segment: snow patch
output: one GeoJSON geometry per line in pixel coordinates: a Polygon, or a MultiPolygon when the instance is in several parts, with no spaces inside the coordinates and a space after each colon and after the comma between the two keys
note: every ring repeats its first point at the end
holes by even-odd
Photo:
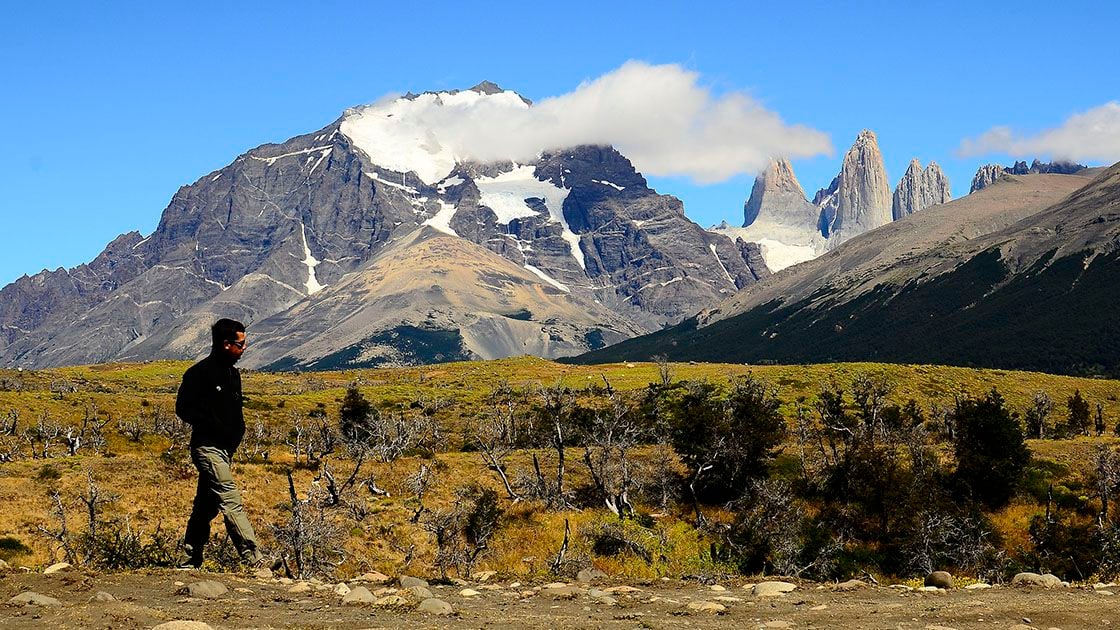
{"type": "MultiPolygon", "coordinates": [[[[308,173],[309,175],[315,171],[318,166],[322,163],[331,152],[331,148],[327,146],[322,152],[320,156],[311,168],[308,173]]],[[[314,156],[309,156],[308,160],[309,159],[314,156]]]]}
{"type": "Polygon", "coordinates": [[[288,153],[268,158],[252,155],[248,156],[252,159],[265,162],[270,166],[274,164],[278,159],[311,153],[333,148],[330,146],[321,146],[288,153]]]}
{"type": "Polygon", "coordinates": [[[402,173],[413,172],[426,184],[434,184],[450,174],[456,163],[469,157],[457,155],[449,146],[454,139],[438,138],[433,129],[443,126],[440,121],[472,119],[480,115],[488,117],[494,112],[528,109],[528,105],[513,91],[487,95],[468,90],[452,94],[447,92],[422,94],[413,98],[396,98],[384,100],[369,106],[349,110],[338,129],[367,155],[374,164],[402,173]]]}
{"type": "Polygon", "coordinates": [[[150,240],[151,236],[150,234],[148,237],[146,237],[134,245],[130,248],[134,250],[145,243],[150,240]]]}
{"type": "Polygon", "coordinates": [[[375,173],[364,172],[365,175],[377,182],[393,188],[399,189],[411,195],[419,195],[418,189],[411,187],[404,183],[398,183],[387,180],[380,177],[375,173]]]}
{"type": "Polygon", "coordinates": [[[709,248],[717,263],[725,275],[728,281],[734,285],[735,281],[734,280],[719,257],[715,244],[709,244],[709,248]]]}
{"type": "Polygon", "coordinates": [[[301,220],[300,224],[302,244],[305,256],[302,262],[308,267],[308,278],[305,284],[307,295],[311,295],[323,289],[323,287],[317,280],[315,273],[315,267],[321,262],[314,258],[308,245],[304,223],[301,220]]]}
{"type": "Polygon", "coordinates": [[[480,192],[479,204],[491,208],[497,216],[499,223],[506,224],[515,219],[532,216],[538,214],[526,203],[526,199],[537,198],[543,200],[552,221],[561,225],[563,239],[568,243],[572,255],[582,269],[586,269],[585,259],[580,246],[580,237],[572,232],[563,214],[563,204],[571,190],[558,187],[547,181],[536,179],[534,166],[516,166],[513,170],[491,178],[482,177],[474,181],[480,192]]]}
{"type": "Polygon", "coordinates": [[[591,180],[592,182],[611,187],[618,191],[622,191],[626,188],[618,185],[608,181],[602,180],[591,180]]]}
{"type": "Polygon", "coordinates": [[[549,284],[567,293],[570,293],[570,289],[565,285],[559,282],[538,268],[532,265],[526,263],[524,267],[541,278],[549,284]]]}
{"type": "Polygon", "coordinates": [[[439,199],[440,209],[435,215],[423,222],[423,225],[428,225],[440,231],[453,236],[459,236],[450,226],[450,222],[456,211],[456,206],[443,201],[439,199]]]}
{"type": "Polygon", "coordinates": [[[210,181],[212,182],[217,180],[218,179],[222,176],[222,173],[219,173],[212,177],[210,181]]]}

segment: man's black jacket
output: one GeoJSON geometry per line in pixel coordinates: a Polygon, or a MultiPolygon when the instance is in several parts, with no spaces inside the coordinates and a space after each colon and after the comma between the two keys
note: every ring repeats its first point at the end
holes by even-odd
{"type": "Polygon", "coordinates": [[[244,436],[245,428],[242,407],[242,392],[240,374],[236,367],[214,352],[185,371],[176,400],[176,414],[185,422],[193,426],[190,447],[211,446],[221,448],[231,454],[235,451],[244,436]]]}

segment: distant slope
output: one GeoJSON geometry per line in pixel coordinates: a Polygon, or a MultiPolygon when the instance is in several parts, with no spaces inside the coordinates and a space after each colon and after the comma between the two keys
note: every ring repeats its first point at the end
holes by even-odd
{"type": "Polygon", "coordinates": [[[260,341],[246,358],[246,366],[274,369],[327,369],[403,365],[473,359],[488,359],[527,354],[545,357],[570,356],[645,332],[607,308],[474,243],[426,227],[393,244],[357,271],[286,311],[255,324],[253,332],[260,341]]]}
{"type": "Polygon", "coordinates": [[[1073,175],[1012,176],[963,199],[929,209],[856,238],[823,257],[789,269],[678,326],[579,357],[579,362],[602,362],[665,355],[674,360],[811,362],[868,360],[1029,369],[1063,373],[1120,373],[1120,321],[1114,314],[1120,299],[1120,165],[1073,175]]]}

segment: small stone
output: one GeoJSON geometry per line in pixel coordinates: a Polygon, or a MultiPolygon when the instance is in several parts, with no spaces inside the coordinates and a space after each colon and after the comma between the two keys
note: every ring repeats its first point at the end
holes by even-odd
{"type": "Polygon", "coordinates": [[[8,563],[2,559],[0,559],[0,571],[4,570],[8,570],[10,567],[8,563]]]}
{"type": "Polygon", "coordinates": [[[482,571],[473,574],[473,576],[477,581],[482,582],[486,582],[493,578],[497,573],[496,571],[490,570],[482,571]]]}
{"type": "Polygon", "coordinates": [[[352,590],[347,584],[343,583],[338,583],[332,589],[335,594],[339,596],[345,596],[352,590]]]}
{"type": "Polygon", "coordinates": [[[374,603],[375,606],[385,608],[399,608],[408,607],[411,603],[406,599],[398,595],[389,595],[378,599],[374,603]]]}
{"type": "Polygon", "coordinates": [[[151,630],[212,630],[211,626],[203,622],[184,620],[174,620],[154,626],[151,630]]]}
{"type": "Polygon", "coordinates": [[[731,603],[742,602],[743,600],[742,598],[731,596],[719,596],[712,599],[719,602],[731,603]]]}
{"type": "Polygon", "coordinates": [[[313,589],[309,583],[301,581],[290,587],[287,592],[291,594],[301,594],[310,592],[313,589]]]}
{"type": "Polygon", "coordinates": [[[418,610],[425,613],[444,616],[453,614],[453,609],[450,604],[442,600],[434,598],[426,598],[418,605],[418,610]]]}
{"type": "Polygon", "coordinates": [[[932,586],[945,589],[950,589],[954,587],[954,578],[949,572],[943,571],[935,571],[926,576],[924,583],[925,586],[932,586]]]}
{"type": "Polygon", "coordinates": [[[775,620],[764,623],[762,627],[769,629],[784,629],[793,627],[794,623],[784,620],[775,620]]]}
{"type": "Polygon", "coordinates": [[[273,576],[272,572],[268,567],[263,567],[255,571],[253,575],[255,579],[262,580],[270,580],[273,576]]]}
{"type": "Polygon", "coordinates": [[[289,585],[293,584],[294,581],[290,578],[286,577],[283,577],[279,579],[279,583],[283,585],[289,585]]]}
{"type": "Polygon", "coordinates": [[[910,592],[914,591],[914,588],[908,585],[902,584],[891,584],[888,588],[896,590],[903,592],[910,592]]]}
{"type": "Polygon", "coordinates": [[[956,628],[947,626],[939,625],[929,625],[925,626],[925,630],[957,630],[956,628]]]}
{"type": "Polygon", "coordinates": [[[942,591],[943,589],[936,586],[924,586],[916,589],[921,592],[934,592],[934,593],[942,591]]]}
{"type": "Polygon", "coordinates": [[[514,582],[509,585],[510,590],[511,589],[516,589],[522,586],[522,583],[518,582],[514,582]]]}
{"type": "Polygon", "coordinates": [[[406,589],[409,593],[413,595],[415,599],[420,600],[428,599],[434,597],[434,595],[430,589],[425,586],[413,586],[406,589]]]}
{"type": "Polygon", "coordinates": [[[711,585],[709,586],[709,590],[717,592],[723,592],[727,590],[726,588],[721,585],[715,584],[717,585],[711,585]]]}
{"type": "Polygon", "coordinates": [[[367,572],[355,578],[355,581],[362,581],[377,584],[383,584],[391,581],[390,577],[379,572],[367,572]]]}
{"type": "Polygon", "coordinates": [[[26,605],[44,607],[62,606],[62,602],[55,598],[31,591],[27,591],[19,594],[8,600],[8,605],[26,605]]]}
{"type": "Polygon", "coordinates": [[[563,582],[555,582],[544,585],[540,588],[545,589],[562,588],[568,586],[568,584],[563,582]]]}
{"type": "Polygon", "coordinates": [[[634,587],[626,585],[621,585],[602,589],[607,593],[618,594],[616,593],[628,594],[641,592],[641,589],[634,587]]]}
{"type": "Polygon", "coordinates": [[[547,587],[542,589],[541,593],[552,597],[555,599],[575,599],[584,593],[579,587],[565,585],[558,587],[547,587]]]}
{"type": "Polygon", "coordinates": [[[605,605],[612,606],[617,605],[617,600],[609,595],[603,595],[595,598],[597,602],[605,605]]]}
{"type": "Polygon", "coordinates": [[[347,605],[356,605],[369,604],[375,601],[374,595],[364,586],[358,586],[354,588],[342,598],[342,604],[347,605]]]}
{"type": "Polygon", "coordinates": [[[686,605],[686,609],[693,612],[712,614],[721,614],[727,611],[725,606],[716,602],[704,601],[697,601],[695,602],[691,602],[686,605]]]}
{"type": "Polygon", "coordinates": [[[1032,626],[1025,624],[1015,624],[1010,627],[1010,630],[1038,630],[1032,626]]]}
{"type": "Polygon", "coordinates": [[[383,587],[377,589],[372,592],[373,595],[379,597],[390,594],[395,594],[399,592],[399,589],[391,587],[383,587]]]}
{"type": "Polygon", "coordinates": [[[101,602],[111,602],[117,599],[111,594],[107,592],[102,591],[98,591],[93,597],[92,601],[101,602]]]}
{"type": "Polygon", "coordinates": [[[854,579],[834,585],[834,590],[839,591],[852,591],[869,587],[866,583],[857,579],[854,579]]]}
{"type": "Polygon", "coordinates": [[[576,580],[581,583],[588,584],[605,579],[608,577],[603,571],[595,568],[587,568],[577,572],[576,580]]]}
{"type": "Polygon", "coordinates": [[[969,585],[965,587],[965,590],[984,590],[992,588],[990,584],[982,582],[978,582],[969,585]]]}
{"type": "Polygon", "coordinates": [[[187,595],[192,598],[213,599],[219,598],[228,592],[228,588],[220,582],[213,580],[202,580],[204,581],[195,582],[188,584],[180,589],[177,593],[187,595]]]}
{"type": "Polygon", "coordinates": [[[1114,592],[1110,590],[1104,589],[1098,589],[1094,592],[1101,595],[1109,596],[1113,596],[1114,592]]]}
{"type": "Polygon", "coordinates": [[[482,593],[476,590],[467,588],[460,591],[459,595],[463,597],[478,597],[482,595],[482,593]]]}
{"type": "Polygon", "coordinates": [[[250,594],[254,591],[251,589],[244,587],[238,587],[234,589],[235,592],[243,594],[250,594]]]}
{"type": "Polygon", "coordinates": [[[52,574],[70,569],[72,565],[66,562],[60,562],[51,565],[45,569],[44,568],[43,574],[52,574]]]}
{"type": "Polygon", "coordinates": [[[810,608],[809,610],[814,611],[818,611],[825,610],[829,607],[826,605],[822,604],[810,608]]]}
{"type": "Polygon", "coordinates": [[[405,575],[402,575],[399,579],[400,586],[405,589],[418,586],[424,587],[428,587],[429,583],[425,580],[418,578],[405,575]]]}
{"type": "Polygon", "coordinates": [[[756,584],[752,587],[752,595],[759,597],[769,597],[782,596],[797,589],[797,585],[791,583],[779,581],[767,581],[756,584]]]}

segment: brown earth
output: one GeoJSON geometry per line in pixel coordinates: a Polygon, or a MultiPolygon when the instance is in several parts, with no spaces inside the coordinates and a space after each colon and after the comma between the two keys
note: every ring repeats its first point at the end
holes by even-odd
{"type": "MultiPolygon", "coordinates": [[[[831,585],[802,584],[796,591],[780,597],[755,598],[749,584],[702,585],[694,582],[664,581],[637,585],[633,592],[618,592],[612,583],[555,587],[520,585],[515,583],[431,585],[432,594],[454,606],[452,616],[434,616],[417,611],[415,595],[401,591],[411,603],[392,609],[367,605],[343,605],[331,585],[307,584],[303,593],[289,592],[297,583],[238,575],[166,571],[103,574],[83,571],[70,571],[47,575],[10,571],[0,577],[0,628],[148,628],[173,620],[203,621],[215,628],[364,628],[387,627],[434,628],[450,627],[621,628],[873,628],[946,630],[952,628],[1106,628],[1120,623],[1120,606],[1110,590],[1089,588],[1024,589],[998,586],[987,590],[906,591],[896,587],[870,587],[841,592],[831,585]],[[216,599],[195,599],[179,593],[183,585],[206,579],[221,581],[230,591],[216,599]],[[10,598],[29,590],[59,599],[61,606],[43,607],[6,604],[10,598]],[[688,603],[715,602],[726,608],[720,613],[690,611],[688,603]],[[481,594],[469,598],[459,593],[466,585],[481,594]],[[99,591],[113,595],[113,601],[98,601],[99,591]]],[[[366,584],[377,598],[391,593],[384,586],[366,584]]]]}

